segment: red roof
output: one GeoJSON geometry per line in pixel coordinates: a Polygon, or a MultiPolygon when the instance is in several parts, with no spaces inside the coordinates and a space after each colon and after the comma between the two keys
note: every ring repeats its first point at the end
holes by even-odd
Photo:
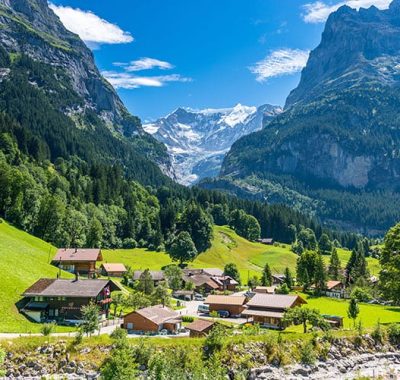
{"type": "Polygon", "coordinates": [[[60,248],[57,252],[53,259],[53,262],[74,262],[81,261],[85,262],[92,261],[101,261],[102,259],[101,250],[97,248],[95,249],[88,249],[66,248],[60,248]]]}

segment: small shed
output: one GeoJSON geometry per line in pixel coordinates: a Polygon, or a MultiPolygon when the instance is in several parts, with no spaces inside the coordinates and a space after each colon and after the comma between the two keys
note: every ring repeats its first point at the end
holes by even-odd
{"type": "Polygon", "coordinates": [[[190,337],[202,337],[206,335],[214,328],[216,324],[215,322],[210,320],[198,319],[186,326],[186,328],[190,333],[190,337]]]}
{"type": "Polygon", "coordinates": [[[120,263],[103,263],[100,268],[101,273],[103,276],[116,277],[121,277],[128,272],[124,264],[120,263]]]}
{"type": "Polygon", "coordinates": [[[269,294],[274,294],[276,289],[276,286],[258,286],[252,290],[256,293],[269,294]]]}

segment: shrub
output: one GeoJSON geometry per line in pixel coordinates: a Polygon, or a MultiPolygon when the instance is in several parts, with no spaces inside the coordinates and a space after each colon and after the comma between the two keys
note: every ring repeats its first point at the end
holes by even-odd
{"type": "Polygon", "coordinates": [[[137,243],[135,239],[131,238],[127,238],[125,239],[124,239],[122,244],[124,249],[133,249],[137,247],[137,243]]]}
{"type": "Polygon", "coordinates": [[[42,325],[40,330],[42,335],[45,336],[49,336],[54,332],[55,328],[55,323],[53,322],[51,323],[46,323],[42,325]]]}
{"type": "Polygon", "coordinates": [[[388,335],[390,343],[395,345],[399,345],[400,343],[400,324],[391,324],[388,328],[388,335]]]}
{"type": "Polygon", "coordinates": [[[225,336],[226,336],[225,331],[223,327],[219,325],[216,325],[207,336],[206,341],[205,339],[204,350],[205,354],[208,358],[214,354],[214,353],[219,351],[222,349],[225,336]]]}
{"type": "Polygon", "coordinates": [[[369,291],[366,289],[358,287],[355,287],[351,293],[351,298],[355,298],[356,299],[360,302],[367,302],[371,300],[372,298],[372,297],[369,291]]]}
{"type": "Polygon", "coordinates": [[[153,348],[148,344],[146,339],[141,338],[136,346],[133,347],[133,355],[135,360],[138,365],[145,366],[147,369],[151,356],[152,358],[153,352],[153,348]]]}
{"type": "Polygon", "coordinates": [[[185,315],[186,316],[182,316],[182,321],[188,323],[190,323],[194,321],[194,317],[185,315]]]}
{"type": "Polygon", "coordinates": [[[127,336],[127,331],[125,329],[118,327],[111,333],[110,337],[114,340],[121,340],[126,338],[127,336]]]}
{"type": "Polygon", "coordinates": [[[78,329],[78,330],[73,340],[73,345],[76,346],[81,344],[83,340],[83,333],[81,329],[78,329]]]}
{"type": "Polygon", "coordinates": [[[314,364],[316,360],[316,356],[313,345],[311,342],[309,342],[304,345],[301,350],[300,357],[301,363],[307,365],[312,365],[314,364]]]}
{"type": "Polygon", "coordinates": [[[378,322],[371,334],[371,336],[376,343],[383,344],[385,340],[385,332],[382,328],[380,322],[378,322]]]}

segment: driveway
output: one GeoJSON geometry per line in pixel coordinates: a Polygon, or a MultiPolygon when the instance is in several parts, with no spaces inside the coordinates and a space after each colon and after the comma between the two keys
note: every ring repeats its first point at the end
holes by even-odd
{"type": "Polygon", "coordinates": [[[200,317],[203,319],[216,319],[218,320],[230,322],[236,324],[241,324],[246,323],[247,319],[245,318],[213,318],[206,314],[200,314],[197,312],[198,308],[198,306],[203,304],[203,301],[186,301],[185,304],[185,308],[178,311],[179,312],[181,316],[183,316],[188,315],[186,316],[200,317]]]}

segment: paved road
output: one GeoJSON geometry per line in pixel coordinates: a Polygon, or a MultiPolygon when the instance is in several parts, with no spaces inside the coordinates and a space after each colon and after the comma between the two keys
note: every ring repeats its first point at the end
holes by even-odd
{"type": "MultiPolygon", "coordinates": [[[[182,316],[186,315],[196,317],[200,317],[204,319],[214,319],[208,316],[210,315],[203,314],[200,314],[197,312],[199,304],[200,305],[204,303],[201,301],[186,301],[185,304],[185,308],[179,311],[182,316]]],[[[244,318],[224,318],[221,320],[237,324],[241,324],[246,323],[247,320],[244,318]]]]}

